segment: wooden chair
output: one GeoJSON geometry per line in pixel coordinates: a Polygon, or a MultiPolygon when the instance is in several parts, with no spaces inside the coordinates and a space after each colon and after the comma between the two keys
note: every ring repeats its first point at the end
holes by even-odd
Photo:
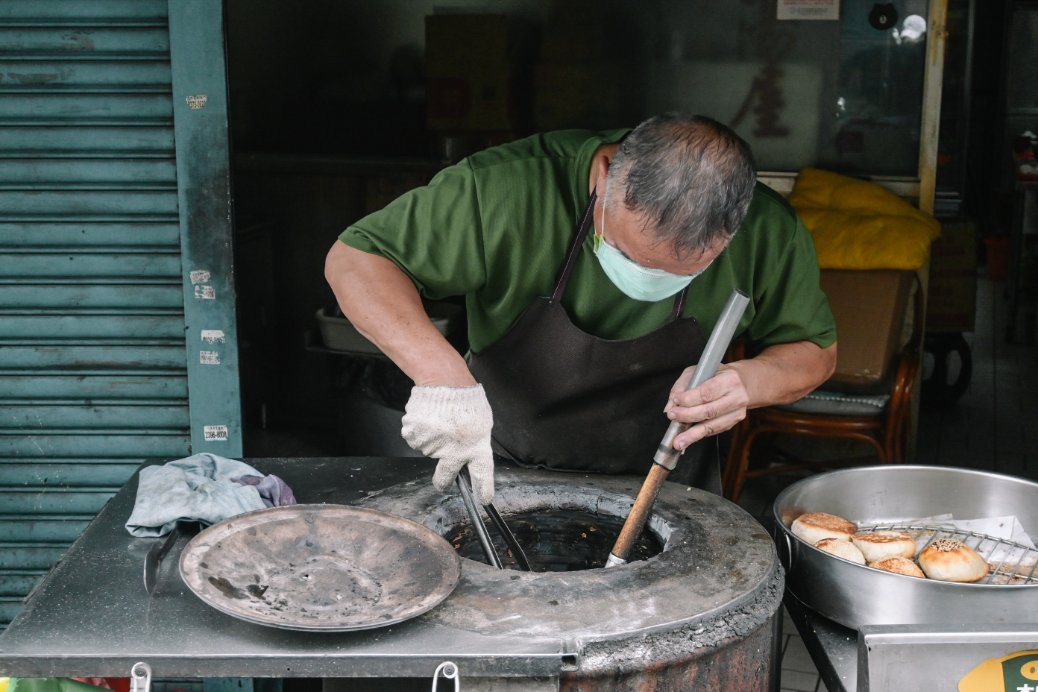
{"type": "Polygon", "coordinates": [[[768,475],[862,463],[863,458],[811,461],[788,453],[763,465],[750,457],[752,450],[778,435],[857,440],[870,444],[878,463],[903,463],[912,410],[912,390],[918,375],[923,329],[923,295],[915,272],[896,270],[823,270],[821,280],[837,322],[838,362],[833,378],[796,403],[753,410],[732,432],[724,477],[725,496],[736,502],[747,479],[768,475]]]}

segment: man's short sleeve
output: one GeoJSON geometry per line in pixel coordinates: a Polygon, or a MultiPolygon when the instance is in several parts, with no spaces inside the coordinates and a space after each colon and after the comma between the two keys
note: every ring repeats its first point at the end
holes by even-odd
{"type": "Polygon", "coordinates": [[[343,231],[339,237],[341,241],[357,249],[382,256],[394,262],[413,280],[423,296],[433,299],[468,293],[477,289],[485,283],[486,275],[481,223],[475,186],[471,169],[463,163],[441,171],[429,184],[406,193],[382,209],[363,218],[343,231]]]}
{"type": "Polygon", "coordinates": [[[797,341],[810,341],[821,347],[827,347],[836,341],[835,322],[826,297],[820,286],[820,272],[811,236],[797,218],[795,232],[781,252],[774,257],[777,261],[769,268],[767,278],[761,283],[756,305],[756,316],[749,329],[749,338],[764,346],[797,341]]]}

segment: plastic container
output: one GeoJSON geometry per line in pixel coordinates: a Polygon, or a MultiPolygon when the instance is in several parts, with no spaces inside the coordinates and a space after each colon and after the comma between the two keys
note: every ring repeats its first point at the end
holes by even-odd
{"type": "MultiPolygon", "coordinates": [[[[317,321],[324,346],[330,350],[369,354],[380,354],[378,347],[366,338],[343,316],[336,311],[323,307],[318,309],[315,316],[317,321]]],[[[451,334],[463,313],[463,307],[449,303],[429,303],[425,306],[434,326],[445,336],[451,334]]]]}

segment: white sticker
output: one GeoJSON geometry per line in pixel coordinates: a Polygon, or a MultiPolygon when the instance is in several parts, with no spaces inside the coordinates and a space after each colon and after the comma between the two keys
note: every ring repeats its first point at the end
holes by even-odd
{"type": "Polygon", "coordinates": [[[778,0],[777,20],[839,20],[840,0],[778,0]]]}
{"type": "Polygon", "coordinates": [[[190,272],[190,280],[193,285],[210,282],[211,274],[208,270],[195,270],[190,272]]]}
{"type": "Polygon", "coordinates": [[[209,300],[215,300],[216,296],[215,288],[208,285],[196,285],[195,287],[194,294],[196,299],[209,300]]]}
{"type": "Polygon", "coordinates": [[[205,441],[227,441],[229,438],[229,428],[225,425],[204,425],[203,432],[205,441]]]}
{"type": "Polygon", "coordinates": [[[186,103],[190,110],[200,110],[204,108],[207,102],[207,95],[201,94],[197,95],[190,95],[185,98],[186,103]]]}
{"type": "Polygon", "coordinates": [[[225,334],[222,330],[206,330],[204,328],[201,332],[201,340],[206,343],[212,344],[219,343],[225,343],[226,339],[225,334]]]}
{"type": "Polygon", "coordinates": [[[200,364],[205,365],[220,365],[220,356],[219,352],[213,351],[200,351],[200,364]]]}

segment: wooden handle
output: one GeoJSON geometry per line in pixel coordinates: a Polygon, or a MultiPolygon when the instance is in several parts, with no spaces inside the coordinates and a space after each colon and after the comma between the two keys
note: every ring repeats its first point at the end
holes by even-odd
{"type": "Polygon", "coordinates": [[[644,481],[638,495],[615,543],[610,556],[610,561],[619,564],[626,562],[631,549],[641,533],[663,483],[669,474],[669,470],[657,464],[653,464],[644,481]]]}

